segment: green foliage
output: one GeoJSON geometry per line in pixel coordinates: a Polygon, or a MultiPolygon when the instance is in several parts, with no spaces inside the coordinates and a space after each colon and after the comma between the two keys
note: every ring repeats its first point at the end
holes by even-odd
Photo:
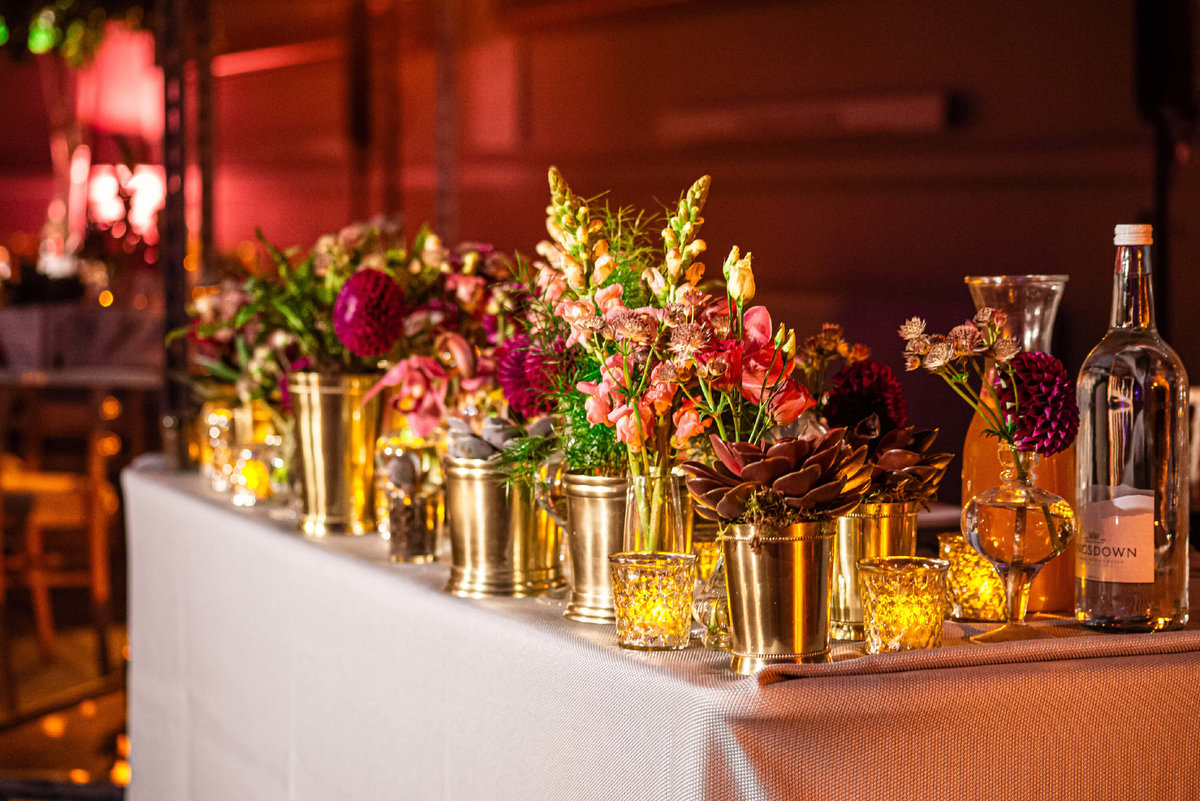
{"type": "Polygon", "coordinates": [[[3,13],[0,17],[0,47],[11,46],[18,55],[27,52],[38,54],[58,52],[70,67],[79,67],[91,58],[103,42],[105,25],[112,20],[122,22],[133,28],[152,28],[155,3],[151,0],[59,0],[49,3],[44,0],[7,0],[3,5],[3,13]]]}
{"type": "Polygon", "coordinates": [[[356,356],[340,342],[333,327],[332,312],[338,294],[351,272],[331,267],[322,274],[317,270],[313,253],[296,262],[294,250],[282,251],[267,240],[259,229],[256,233],[275,265],[278,274],[273,282],[254,276],[245,281],[244,289],[250,297],[250,302],[239,314],[239,318],[259,320],[264,333],[279,330],[289,333],[298,345],[301,353],[312,361],[314,369],[333,372],[371,372],[377,368],[377,360],[356,356]]]}
{"type": "Polygon", "coordinates": [[[554,453],[558,446],[557,437],[553,435],[539,437],[522,436],[508,441],[496,460],[511,482],[533,481],[537,479],[541,465],[554,453]]]}
{"type": "Polygon", "coordinates": [[[573,396],[566,397],[560,407],[563,418],[561,445],[567,469],[572,472],[604,476],[621,476],[627,472],[628,462],[626,447],[617,441],[615,428],[603,425],[594,425],[588,422],[584,405],[585,397],[576,391],[573,396]]]}

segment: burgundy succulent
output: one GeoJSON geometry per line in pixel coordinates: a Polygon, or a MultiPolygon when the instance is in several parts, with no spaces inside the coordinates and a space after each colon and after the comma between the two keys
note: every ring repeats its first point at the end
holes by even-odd
{"type": "Polygon", "coordinates": [[[845,429],[839,428],[824,434],[782,440],[765,449],[748,443],[728,443],[714,436],[710,438],[719,461],[711,467],[696,461],[685,462],[682,467],[688,474],[687,486],[701,516],[728,522],[751,522],[785,526],[800,520],[814,520],[838,517],[857,506],[870,485],[871,468],[866,462],[867,446],[848,443],[845,429]]]}
{"type": "Polygon", "coordinates": [[[1079,423],[1074,383],[1059,360],[1049,354],[1038,352],[1025,352],[1016,355],[1011,361],[1011,382],[1007,372],[999,371],[995,383],[999,407],[1005,417],[1005,421],[1015,425],[1013,441],[1018,450],[1035,451],[1044,456],[1050,456],[1063,450],[1074,441],[1079,423]]]}
{"type": "Polygon", "coordinates": [[[844,366],[833,378],[826,402],[824,413],[829,425],[836,427],[852,427],[872,415],[877,415],[880,429],[884,432],[905,426],[907,421],[906,406],[902,388],[896,375],[890,367],[880,362],[870,359],[844,366]]]}
{"type": "Polygon", "coordinates": [[[953,457],[952,453],[928,453],[938,434],[938,429],[919,430],[912,427],[897,428],[882,433],[877,418],[867,417],[846,438],[853,444],[866,444],[868,448],[867,462],[871,465],[871,481],[864,500],[874,502],[926,502],[933,499],[949,464],[953,457]]]}
{"type": "Polygon", "coordinates": [[[339,340],[351,351],[361,357],[373,357],[382,355],[392,347],[402,334],[405,315],[403,290],[391,277],[376,269],[362,269],[349,277],[336,298],[333,311],[334,330],[339,340]]]}

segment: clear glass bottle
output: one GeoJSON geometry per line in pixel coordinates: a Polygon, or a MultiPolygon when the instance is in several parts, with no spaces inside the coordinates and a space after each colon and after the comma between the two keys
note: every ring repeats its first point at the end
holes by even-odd
{"type": "Polygon", "coordinates": [[[1153,229],[1148,225],[1117,225],[1114,243],[1117,247],[1110,328],[1082,365],[1077,390],[1081,422],[1077,443],[1077,497],[1080,507],[1080,530],[1076,540],[1076,618],[1086,626],[1099,630],[1140,631],[1181,628],[1188,621],[1188,426],[1187,422],[1188,378],[1178,355],[1161,339],[1155,327],[1150,250],[1153,229]]]}

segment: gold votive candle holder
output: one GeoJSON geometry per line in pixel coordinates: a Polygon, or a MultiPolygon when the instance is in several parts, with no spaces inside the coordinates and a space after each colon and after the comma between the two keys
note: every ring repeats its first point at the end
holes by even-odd
{"type": "Polygon", "coordinates": [[[878,653],[933,648],[941,644],[946,601],[946,576],[949,564],[946,560],[899,556],[860,559],[858,563],[864,623],[864,639],[868,653],[878,653]]]}
{"type": "Polygon", "coordinates": [[[700,581],[707,582],[711,577],[722,554],[722,546],[718,539],[715,527],[710,530],[701,528],[698,526],[693,529],[692,545],[692,553],[696,555],[698,576],[700,581]]]}
{"type": "Polygon", "coordinates": [[[618,644],[622,647],[640,650],[679,650],[687,647],[690,639],[693,596],[697,572],[696,555],[659,552],[623,552],[610,555],[609,559],[614,599],[618,644]]]}
{"type": "Polygon", "coordinates": [[[230,473],[231,502],[236,506],[250,507],[261,501],[269,500],[273,494],[272,476],[274,448],[264,444],[239,448],[230,473]]]}
{"type": "Polygon", "coordinates": [[[947,575],[947,591],[948,613],[953,619],[963,621],[1005,621],[1005,593],[1002,581],[994,566],[974,549],[961,534],[949,533],[939,536],[939,557],[949,563],[947,575]]]}

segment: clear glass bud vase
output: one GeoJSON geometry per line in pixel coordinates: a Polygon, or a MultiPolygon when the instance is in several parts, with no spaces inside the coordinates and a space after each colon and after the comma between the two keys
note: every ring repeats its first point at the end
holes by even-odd
{"type": "Polygon", "coordinates": [[[1001,443],[998,454],[1001,466],[1001,484],[974,497],[963,509],[961,520],[962,531],[968,542],[995,567],[1004,585],[1006,598],[1006,623],[997,629],[972,637],[971,641],[982,643],[1028,639],[1046,635],[1028,626],[1025,621],[1031,583],[1045,564],[1067,548],[1077,529],[1077,517],[1071,506],[1061,497],[1034,485],[1034,471],[1041,456],[1032,451],[1017,451],[1001,443]]]}

